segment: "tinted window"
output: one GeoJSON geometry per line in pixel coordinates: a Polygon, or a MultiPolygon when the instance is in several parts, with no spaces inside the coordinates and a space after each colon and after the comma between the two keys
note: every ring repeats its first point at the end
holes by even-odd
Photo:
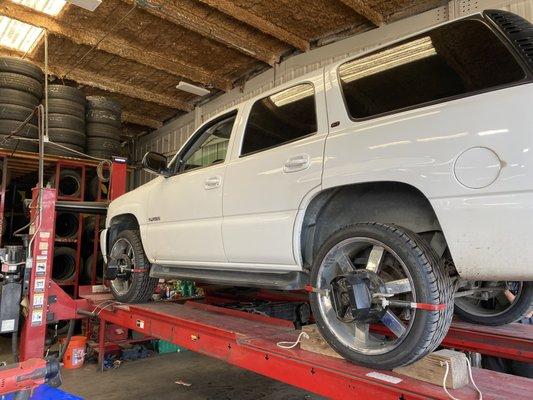
{"type": "Polygon", "coordinates": [[[182,160],[179,164],[179,171],[189,170],[224,162],[228,147],[229,140],[235,119],[235,114],[217,121],[201,129],[198,137],[184,153],[182,160]]]}
{"type": "Polygon", "coordinates": [[[314,87],[310,84],[301,84],[257,101],[252,107],[245,130],[241,154],[244,155],[274,147],[316,132],[317,128],[314,93],[314,87]]]}
{"type": "Polygon", "coordinates": [[[513,56],[504,45],[484,23],[478,20],[462,20],[440,27],[424,34],[375,52],[339,66],[339,75],[343,92],[350,115],[354,118],[364,118],[453,96],[466,94],[518,81],[525,77],[524,72],[513,56]]]}

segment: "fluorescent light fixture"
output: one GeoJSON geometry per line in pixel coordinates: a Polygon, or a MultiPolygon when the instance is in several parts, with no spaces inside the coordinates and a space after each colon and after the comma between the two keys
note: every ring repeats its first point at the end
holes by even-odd
{"type": "Polygon", "coordinates": [[[349,62],[340,66],[339,71],[341,79],[345,82],[349,82],[387,70],[404,64],[432,56],[437,54],[430,37],[424,37],[419,39],[364,57],[349,62]]]}
{"type": "Polygon", "coordinates": [[[0,16],[0,46],[17,50],[24,53],[32,50],[42,35],[43,33],[43,29],[3,16],[0,16]]]}
{"type": "Polygon", "coordinates": [[[176,84],[176,88],[183,91],[199,96],[203,96],[208,94],[211,92],[210,91],[202,87],[198,86],[182,81],[181,80],[177,86],[176,84]]]}
{"type": "Polygon", "coordinates": [[[33,9],[40,12],[53,16],[57,16],[66,5],[66,0],[10,0],[13,2],[33,9]]]}
{"type": "Polygon", "coordinates": [[[274,94],[268,98],[278,107],[303,99],[310,96],[314,96],[314,88],[312,84],[302,84],[287,89],[281,92],[274,94]]]}
{"type": "Polygon", "coordinates": [[[89,11],[95,11],[101,3],[103,1],[99,0],[67,0],[72,4],[89,11]]]}

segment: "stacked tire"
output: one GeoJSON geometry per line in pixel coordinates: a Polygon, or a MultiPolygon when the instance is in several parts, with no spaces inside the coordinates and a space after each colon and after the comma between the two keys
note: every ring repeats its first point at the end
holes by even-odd
{"type": "MultiPolygon", "coordinates": [[[[85,153],[86,147],[85,120],[86,102],[84,94],[76,88],[62,85],[48,85],[48,129],[49,139],[53,142],[69,148],[78,152],[85,153]]],[[[57,146],[49,145],[46,148],[46,153],[64,156],[77,157],[77,154],[57,146]]]]}
{"type": "Polygon", "coordinates": [[[41,100],[43,91],[44,75],[41,69],[29,61],[11,57],[0,57],[0,147],[23,151],[39,151],[37,142],[15,139],[16,136],[25,138],[38,139],[37,115],[33,115],[29,121],[17,134],[10,137],[11,132],[15,131],[32,113],[41,100]]]}
{"type": "Polygon", "coordinates": [[[120,104],[114,100],[103,96],[87,96],[86,128],[87,132],[87,154],[97,158],[109,159],[113,156],[120,155],[121,151],[121,144],[119,138],[121,130],[121,116],[122,112],[120,104]]]}

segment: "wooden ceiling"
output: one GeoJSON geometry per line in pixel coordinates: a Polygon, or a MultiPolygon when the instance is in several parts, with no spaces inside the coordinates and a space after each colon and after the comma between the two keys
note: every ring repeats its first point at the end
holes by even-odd
{"type": "MultiPolygon", "coordinates": [[[[167,0],[105,0],[93,13],[70,4],[55,18],[7,0],[0,0],[0,14],[47,29],[49,33],[49,70],[58,78],[83,88],[87,94],[101,94],[113,97],[121,102],[130,133],[160,127],[164,121],[191,110],[201,98],[175,88],[180,79],[207,88],[215,94],[225,91],[245,82],[248,77],[277,63],[289,56],[312,49],[325,38],[359,33],[393,21],[440,6],[445,0],[167,0]]],[[[44,45],[42,41],[26,57],[42,65],[44,61],[44,45]]],[[[14,51],[0,48],[0,55],[13,55],[14,51]]]]}

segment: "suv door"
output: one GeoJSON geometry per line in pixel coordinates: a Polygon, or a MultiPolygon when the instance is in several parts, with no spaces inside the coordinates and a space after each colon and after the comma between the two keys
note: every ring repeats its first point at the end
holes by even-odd
{"type": "Polygon", "coordinates": [[[323,79],[322,75],[303,83],[295,85],[248,104],[248,119],[244,124],[240,138],[236,138],[233,154],[234,158],[227,168],[223,202],[224,219],[222,228],[225,252],[229,262],[247,264],[249,268],[289,270],[299,269],[293,250],[293,233],[299,206],[306,195],[321,185],[324,146],[327,132],[323,79]]]}
{"type": "Polygon", "coordinates": [[[237,112],[234,111],[203,125],[172,161],[168,167],[174,172],[170,177],[162,178],[151,188],[149,202],[149,219],[143,241],[147,243],[146,248],[152,249],[152,254],[148,254],[149,258],[158,263],[168,265],[192,264],[190,262],[225,262],[226,260],[222,243],[221,231],[222,217],[222,189],[224,182],[226,156],[231,135],[237,112]]]}

